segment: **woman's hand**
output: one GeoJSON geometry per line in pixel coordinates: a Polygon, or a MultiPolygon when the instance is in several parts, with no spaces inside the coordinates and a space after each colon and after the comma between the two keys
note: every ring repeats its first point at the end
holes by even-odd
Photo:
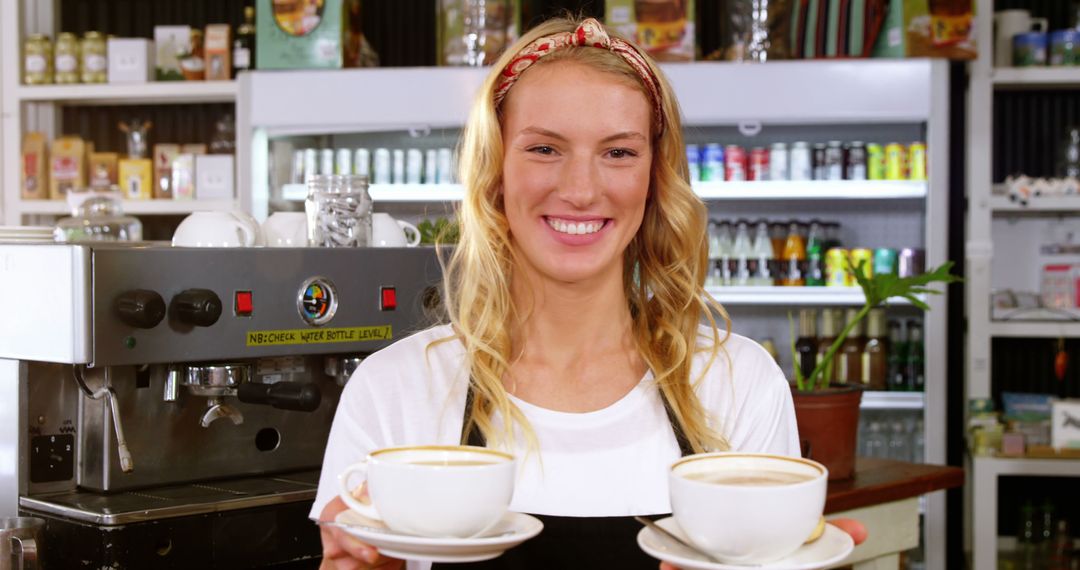
{"type": "MultiPolygon", "coordinates": [[[[339,528],[328,526],[320,526],[323,549],[323,559],[319,570],[399,570],[404,568],[404,561],[381,556],[376,548],[361,541],[339,528]]],[[[348,508],[340,497],[335,497],[324,509],[320,515],[320,520],[333,521],[338,514],[348,508]]]]}
{"type": "MultiPolygon", "coordinates": [[[[840,518],[827,521],[828,523],[837,527],[850,535],[857,546],[865,541],[868,535],[866,527],[860,522],[854,519],[840,518]]],[[[680,570],[679,568],[666,562],[661,562],[660,566],[660,570],[680,570]]]]}

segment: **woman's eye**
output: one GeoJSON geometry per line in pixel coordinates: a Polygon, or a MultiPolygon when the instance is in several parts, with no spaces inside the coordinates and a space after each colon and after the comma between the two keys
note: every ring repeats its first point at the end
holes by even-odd
{"type": "Polygon", "coordinates": [[[609,151],[609,155],[613,158],[620,159],[624,158],[633,157],[637,154],[629,149],[621,148],[617,148],[609,151]]]}
{"type": "Polygon", "coordinates": [[[535,146],[528,149],[530,153],[531,152],[543,155],[552,155],[555,151],[552,147],[544,145],[538,145],[540,146],[535,146]]]}

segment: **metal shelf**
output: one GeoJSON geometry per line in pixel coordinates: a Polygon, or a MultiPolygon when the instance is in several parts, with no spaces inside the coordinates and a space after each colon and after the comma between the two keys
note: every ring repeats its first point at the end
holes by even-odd
{"type": "Polygon", "coordinates": [[[880,410],[922,410],[925,406],[925,396],[923,392],[900,392],[878,391],[867,391],[862,393],[861,409],[880,410]]]}
{"type": "Polygon", "coordinates": [[[1026,205],[1011,201],[1007,196],[992,196],[987,204],[994,213],[1043,213],[1066,212],[1080,212],[1080,196],[1060,196],[1031,198],[1026,205]]]}
{"type": "Polygon", "coordinates": [[[1023,68],[997,68],[992,71],[991,80],[996,89],[1027,89],[1080,87],[1080,67],[1025,67],[1023,68]]]}
{"type": "MultiPolygon", "coordinates": [[[[843,305],[862,306],[865,300],[862,290],[857,287],[796,287],[774,286],[726,286],[722,287],[706,287],[707,292],[724,305],[792,305],[796,306],[831,305],[843,305]]],[[[909,302],[903,299],[893,299],[888,304],[910,306],[909,302]]]]}
{"type": "Polygon", "coordinates": [[[738,182],[698,182],[693,184],[696,194],[706,200],[868,200],[911,199],[926,198],[928,185],[926,181],[859,181],[843,180],[841,181],[760,181],[738,182]]]}
{"type": "Polygon", "coordinates": [[[231,102],[235,101],[238,91],[236,81],[177,81],[173,82],[153,82],[141,84],[90,84],[19,86],[14,89],[16,98],[23,102],[60,102],[87,105],[140,104],[169,104],[231,102]]]}
{"type": "MultiPolygon", "coordinates": [[[[140,215],[170,215],[187,214],[198,211],[223,211],[237,208],[237,203],[232,200],[123,200],[122,205],[122,210],[125,214],[140,215]]],[[[22,200],[12,205],[13,209],[24,215],[67,215],[71,214],[71,208],[65,200],[22,200]]]]}
{"type": "Polygon", "coordinates": [[[1040,321],[990,321],[990,335],[994,337],[1029,337],[1048,338],[1071,337],[1080,337],[1080,322],[1040,321]]]}

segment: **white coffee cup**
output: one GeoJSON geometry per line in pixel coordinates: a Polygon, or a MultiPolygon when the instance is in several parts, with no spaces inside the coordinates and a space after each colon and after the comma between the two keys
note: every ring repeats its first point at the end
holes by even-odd
{"type": "Polygon", "coordinates": [[[419,244],[421,238],[420,233],[416,226],[403,220],[398,220],[385,213],[373,213],[372,218],[372,247],[414,247],[419,244]],[[405,236],[407,232],[411,237],[405,236]]]}
{"type": "Polygon", "coordinates": [[[688,456],[674,463],[669,473],[670,494],[673,517],[693,544],[727,564],[764,564],[778,560],[795,552],[812,534],[819,522],[825,504],[828,472],[824,466],[811,460],[766,454],[719,452],[688,456]]]}
{"type": "Polygon", "coordinates": [[[391,530],[420,536],[468,538],[480,535],[500,522],[506,513],[513,493],[515,473],[515,461],[513,455],[481,447],[461,446],[416,446],[383,449],[371,452],[365,459],[346,468],[339,476],[341,497],[349,507],[366,517],[383,521],[391,530]],[[349,478],[355,472],[365,476],[371,504],[363,504],[352,496],[349,478]]]}
{"type": "Polygon", "coordinates": [[[258,225],[253,219],[249,220],[229,212],[206,211],[192,213],[181,222],[174,233],[171,245],[186,247],[250,247],[258,245],[262,238],[258,225]]]}
{"type": "Polygon", "coordinates": [[[266,245],[272,247],[305,247],[307,243],[307,221],[305,212],[275,212],[269,216],[262,226],[262,232],[266,241],[266,245]]]}
{"type": "Polygon", "coordinates": [[[1013,37],[1018,34],[1027,33],[1033,31],[1048,32],[1048,20],[1044,18],[1032,18],[1028,10],[1018,9],[1011,9],[994,12],[994,19],[995,30],[994,61],[995,67],[1009,67],[1013,65],[1013,37]]]}

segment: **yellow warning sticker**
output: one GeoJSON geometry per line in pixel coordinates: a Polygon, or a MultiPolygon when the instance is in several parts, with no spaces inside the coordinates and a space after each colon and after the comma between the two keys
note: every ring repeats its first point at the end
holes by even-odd
{"type": "Polygon", "coordinates": [[[313,344],[389,340],[392,336],[392,325],[387,325],[377,326],[333,328],[250,331],[246,332],[246,343],[247,347],[264,346],[313,344]]]}

